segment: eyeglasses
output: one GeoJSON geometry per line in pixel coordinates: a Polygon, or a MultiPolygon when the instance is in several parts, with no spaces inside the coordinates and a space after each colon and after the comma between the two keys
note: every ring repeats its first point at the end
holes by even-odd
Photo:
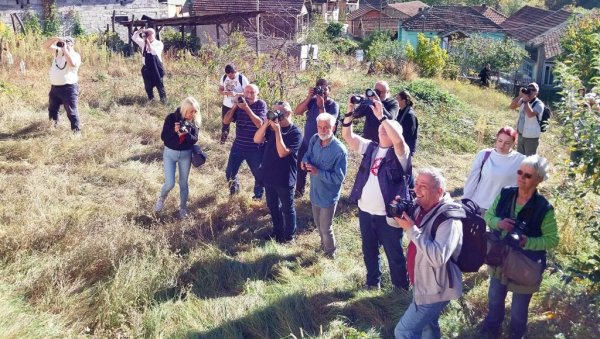
{"type": "Polygon", "coordinates": [[[526,179],[532,179],[533,177],[533,175],[529,173],[523,172],[522,170],[518,170],[517,173],[519,176],[523,176],[526,179]]]}

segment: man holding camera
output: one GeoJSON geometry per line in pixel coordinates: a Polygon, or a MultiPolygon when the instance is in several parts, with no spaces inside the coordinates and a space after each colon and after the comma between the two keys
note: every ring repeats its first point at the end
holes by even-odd
{"type": "Polygon", "coordinates": [[[236,116],[236,136],[230,152],[226,169],[226,177],[228,182],[231,195],[237,194],[240,190],[238,181],[237,174],[242,163],[246,161],[255,179],[253,199],[258,200],[262,199],[264,189],[262,184],[258,178],[258,173],[263,155],[263,144],[254,144],[254,136],[256,132],[266,118],[267,106],[263,100],[258,99],[259,89],[255,84],[250,84],[245,86],[244,91],[244,95],[236,97],[236,104],[228,110],[223,119],[223,124],[229,124],[233,121],[233,117],[236,116]]]}
{"type": "Polygon", "coordinates": [[[149,101],[153,100],[154,98],[153,88],[156,87],[159,94],[160,100],[165,105],[167,98],[163,82],[164,72],[165,74],[161,56],[164,46],[162,42],[155,38],[155,30],[151,28],[140,28],[133,33],[132,40],[137,43],[141,49],[143,58],[142,57],[143,65],[141,72],[143,77],[145,90],[149,101]]]}
{"type": "MultiPolygon", "coordinates": [[[[235,106],[237,97],[242,93],[245,86],[249,84],[248,79],[242,74],[236,71],[232,64],[228,64],[225,68],[225,73],[222,77],[219,86],[219,93],[223,96],[222,111],[222,116],[224,116],[231,107],[235,106]]],[[[223,144],[227,139],[230,129],[230,124],[224,124],[223,122],[221,132],[220,143],[223,144]]],[[[232,120],[235,121],[235,115],[232,120]]]]}
{"type": "Polygon", "coordinates": [[[537,83],[533,82],[525,88],[521,88],[518,96],[513,99],[509,107],[512,109],[519,108],[519,116],[517,126],[518,137],[517,148],[518,152],[527,156],[536,154],[539,144],[539,140],[541,133],[541,129],[539,121],[541,121],[544,109],[544,103],[537,98],[539,87],[537,83]]]}
{"type": "Polygon", "coordinates": [[[350,198],[358,201],[359,213],[359,223],[361,234],[363,256],[367,272],[366,285],[367,289],[379,289],[381,280],[381,260],[379,252],[380,243],[384,247],[390,270],[391,280],[394,286],[405,290],[409,287],[406,268],[406,263],[402,248],[403,230],[389,225],[386,219],[386,204],[392,201],[394,197],[399,196],[406,200],[410,199],[408,186],[411,180],[412,170],[412,159],[410,155],[410,150],[402,135],[402,127],[397,121],[389,119],[383,114],[383,106],[380,100],[374,100],[370,110],[380,124],[379,131],[379,144],[354,134],[352,130],[352,122],[356,105],[349,101],[348,105],[350,112],[345,115],[342,126],[342,135],[351,150],[358,152],[363,156],[351,193],[350,198]]]}
{"type": "MultiPolygon", "coordinates": [[[[390,91],[388,83],[382,80],[375,82],[374,91],[382,102],[383,106],[383,114],[389,119],[396,120],[399,110],[399,103],[395,98],[390,96],[390,91]]],[[[363,137],[379,143],[378,133],[379,122],[373,114],[365,114],[365,121],[363,129],[363,137]]]]}
{"type": "Polygon", "coordinates": [[[333,219],[337,203],[340,197],[341,187],[346,175],[347,165],[347,149],[335,136],[333,131],[336,121],[335,117],[327,113],[321,113],[316,117],[318,133],[311,137],[307,151],[301,161],[301,169],[311,174],[310,191],[310,198],[315,226],[319,232],[321,243],[320,249],[327,258],[335,259],[336,242],[333,230],[333,219]]]}
{"type": "Polygon", "coordinates": [[[462,222],[458,219],[447,218],[438,225],[437,230],[433,230],[436,219],[447,210],[454,205],[450,195],[445,193],[445,179],[439,170],[434,168],[425,168],[418,171],[415,187],[416,199],[416,209],[412,211],[403,211],[400,216],[394,214],[394,219],[400,228],[405,231],[410,241],[407,251],[407,263],[410,282],[413,286],[413,300],[395,328],[395,338],[418,338],[422,337],[441,338],[438,320],[442,311],[451,300],[460,298],[462,294],[462,274],[460,269],[451,259],[459,256],[462,244],[462,222]]]}
{"type": "Polygon", "coordinates": [[[79,91],[78,78],[78,70],[81,64],[81,57],[74,49],[74,39],[70,37],[55,37],[49,39],[42,45],[43,49],[53,52],[54,56],[49,73],[50,77],[51,88],[49,94],[49,104],[48,108],[49,114],[49,118],[53,126],[57,126],[59,118],[59,110],[61,105],[63,105],[67,114],[72,130],[76,135],[80,135],[80,122],[77,105],[79,91]]]}
{"type": "Polygon", "coordinates": [[[267,119],[254,134],[254,142],[259,145],[265,144],[265,148],[260,169],[261,177],[265,186],[266,200],[273,222],[273,230],[269,237],[280,243],[286,243],[293,240],[296,232],[296,213],[294,203],[294,193],[297,175],[297,159],[298,151],[302,142],[302,135],[300,129],[292,123],[291,115],[292,111],[288,102],[277,102],[267,114],[267,119]]]}
{"type": "MultiPolygon", "coordinates": [[[[318,79],[314,88],[309,88],[307,97],[295,107],[294,114],[301,115],[306,112],[306,121],[304,131],[304,138],[298,154],[299,161],[303,158],[308,148],[308,144],[311,137],[317,133],[317,126],[316,119],[318,115],[325,112],[331,114],[337,119],[339,112],[339,105],[333,99],[329,97],[330,91],[329,82],[325,79],[318,79]]],[[[303,196],[305,189],[307,172],[303,170],[299,170],[297,179],[295,197],[299,198],[303,196]]]]}

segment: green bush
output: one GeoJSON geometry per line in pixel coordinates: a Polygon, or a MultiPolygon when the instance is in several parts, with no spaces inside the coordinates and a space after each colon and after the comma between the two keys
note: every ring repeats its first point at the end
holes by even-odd
{"type": "Polygon", "coordinates": [[[81,22],[81,18],[78,12],[74,12],[73,17],[73,27],[72,29],[74,38],[75,37],[80,37],[85,35],[86,33],[83,26],[81,22]]]}
{"type": "Polygon", "coordinates": [[[185,49],[195,53],[200,49],[200,40],[198,37],[194,36],[189,33],[184,33],[184,38],[182,42],[182,37],[181,32],[171,29],[166,29],[161,32],[160,39],[164,43],[165,49],[185,49]]]}
{"type": "Polygon", "coordinates": [[[345,38],[340,37],[333,40],[333,50],[336,54],[353,55],[357,49],[358,49],[359,45],[356,41],[346,38],[345,38]]]}
{"type": "Polygon", "coordinates": [[[54,3],[50,5],[44,22],[43,34],[47,36],[55,36],[59,35],[60,29],[60,19],[59,15],[58,10],[54,3]]]}
{"type": "Polygon", "coordinates": [[[423,34],[419,32],[417,39],[417,46],[413,54],[411,46],[407,50],[407,55],[412,56],[412,60],[418,65],[421,76],[428,77],[433,77],[441,74],[446,64],[448,57],[446,51],[441,48],[440,39],[436,37],[430,40],[423,34]]]}
{"type": "Polygon", "coordinates": [[[330,39],[334,39],[340,37],[341,37],[343,26],[343,24],[339,22],[333,22],[329,24],[325,30],[326,33],[330,39]]]}
{"type": "Polygon", "coordinates": [[[39,18],[35,12],[29,10],[24,13],[23,18],[23,23],[26,35],[27,34],[38,35],[42,33],[42,29],[39,18]]]}

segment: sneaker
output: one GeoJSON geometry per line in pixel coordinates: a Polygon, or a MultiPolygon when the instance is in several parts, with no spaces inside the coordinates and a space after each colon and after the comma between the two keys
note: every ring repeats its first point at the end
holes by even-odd
{"type": "Polygon", "coordinates": [[[155,204],[154,209],[155,212],[159,212],[163,209],[166,198],[167,197],[159,197],[155,204]]]}
{"type": "Polygon", "coordinates": [[[224,144],[227,140],[229,132],[227,131],[222,131],[222,133],[220,139],[220,144],[224,144]]]}
{"type": "Polygon", "coordinates": [[[180,209],[178,213],[180,219],[184,219],[188,217],[188,211],[185,207],[184,209],[180,209]]]}

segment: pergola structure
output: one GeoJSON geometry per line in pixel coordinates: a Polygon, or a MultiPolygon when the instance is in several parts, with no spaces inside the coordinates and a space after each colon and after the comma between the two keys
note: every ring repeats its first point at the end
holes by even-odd
{"type": "Polygon", "coordinates": [[[113,28],[116,22],[128,28],[128,43],[130,50],[133,48],[132,36],[134,31],[141,27],[152,28],[156,31],[157,38],[160,39],[160,31],[165,27],[178,27],[181,33],[182,41],[185,42],[185,26],[191,26],[216,25],[217,39],[217,46],[220,47],[219,31],[222,30],[229,35],[237,23],[246,22],[250,27],[254,26],[249,20],[254,18],[256,23],[256,49],[258,54],[260,30],[260,15],[265,11],[250,11],[246,12],[242,12],[218,14],[203,15],[157,19],[154,19],[144,16],[137,21],[132,14],[131,20],[118,20],[119,18],[113,15],[113,28]],[[223,29],[223,24],[230,24],[231,30],[228,32],[223,29]]]}

